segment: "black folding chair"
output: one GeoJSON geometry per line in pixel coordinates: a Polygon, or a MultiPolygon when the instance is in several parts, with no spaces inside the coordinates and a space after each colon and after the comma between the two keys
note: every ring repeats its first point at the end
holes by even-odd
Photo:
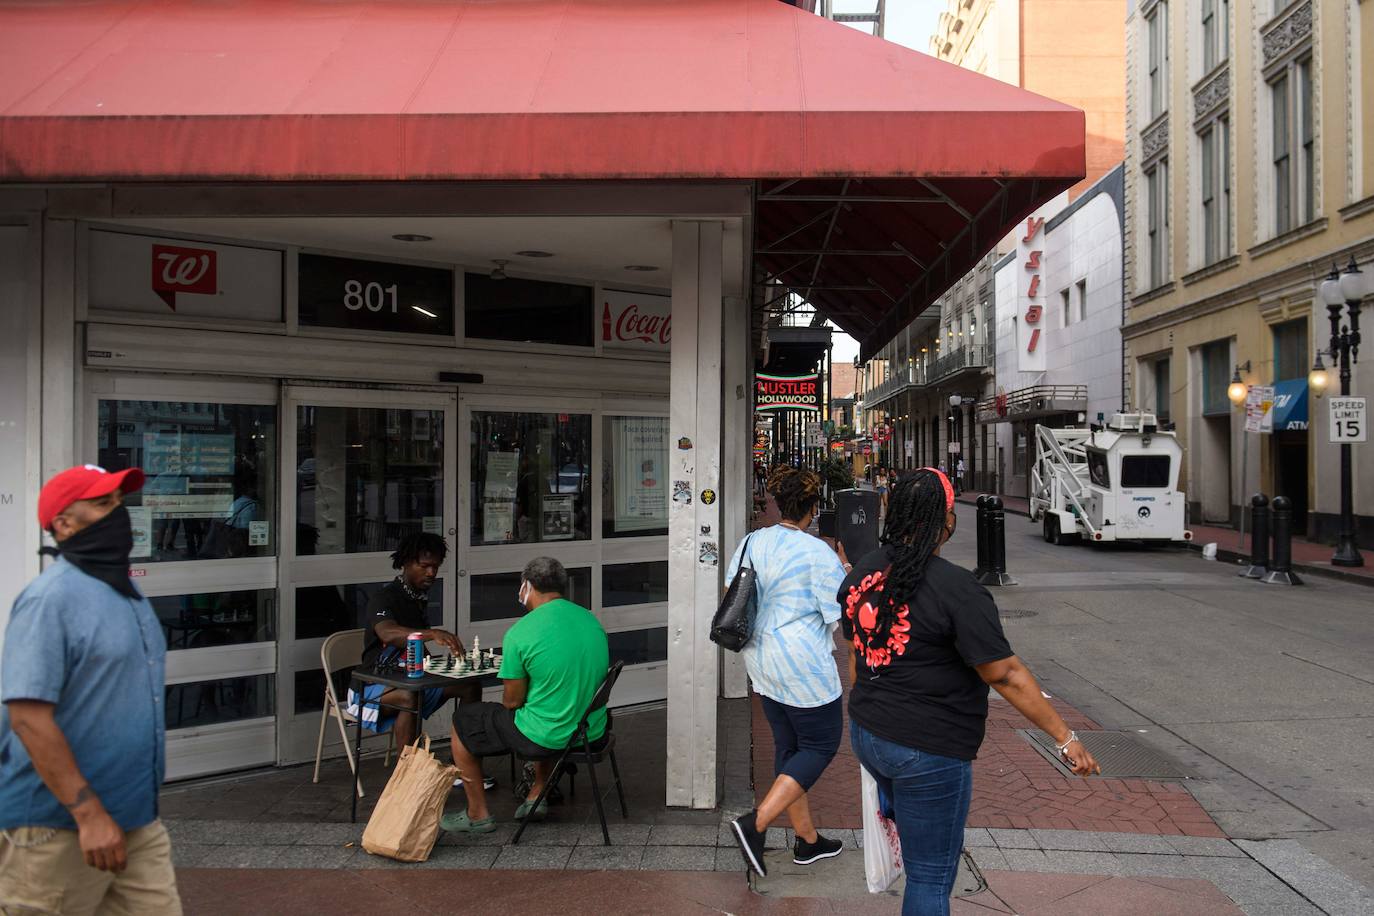
{"type": "Polygon", "coordinates": [[[610,846],[611,842],[596,774],[595,764],[609,760],[623,818],[628,820],[628,813],[614,749],[615,739],[610,726],[609,711],[606,731],[602,740],[593,745],[588,736],[589,718],[595,711],[604,708],[624,665],[622,660],[611,665],[605,679],[592,698],[569,742],[558,756],[538,797],[522,820],[512,840],[513,845],[518,843],[525,829],[569,763],[586,765],[591,783],[596,810],[599,818],[605,845],[610,846]]]}

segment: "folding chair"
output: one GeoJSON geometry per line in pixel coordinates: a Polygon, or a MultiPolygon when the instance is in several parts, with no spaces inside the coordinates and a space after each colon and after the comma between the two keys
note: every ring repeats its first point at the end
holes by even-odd
{"type": "MultiPolygon", "coordinates": [[[[357,767],[353,758],[352,742],[348,735],[347,726],[355,724],[357,718],[348,713],[346,701],[341,701],[336,694],[332,675],[338,670],[359,664],[364,642],[365,630],[360,628],[336,632],[325,639],[321,647],[321,659],[325,682],[325,691],[318,739],[313,782],[318,784],[327,722],[331,717],[336,720],[350,769],[354,776],[359,798],[364,795],[360,779],[357,779],[357,767]]],[[[388,743],[383,766],[389,766],[391,753],[394,746],[394,734],[387,732],[388,743]]]]}
{"type": "Polygon", "coordinates": [[[610,846],[611,842],[596,774],[595,764],[609,759],[623,819],[629,818],[614,748],[615,742],[608,715],[606,731],[603,739],[594,746],[588,737],[589,719],[592,713],[606,706],[615,683],[624,665],[623,661],[616,661],[609,669],[606,678],[594,694],[575,731],[551,769],[547,780],[535,803],[523,819],[512,840],[513,845],[518,843],[525,829],[553,786],[561,776],[566,765],[570,763],[585,764],[590,779],[596,810],[599,818],[605,845],[610,846]]]}

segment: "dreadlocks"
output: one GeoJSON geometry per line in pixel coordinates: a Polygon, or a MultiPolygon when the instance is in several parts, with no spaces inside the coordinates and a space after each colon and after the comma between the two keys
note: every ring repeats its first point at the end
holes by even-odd
{"type": "Polygon", "coordinates": [[[417,562],[422,554],[431,554],[442,563],[446,557],[448,550],[445,540],[437,534],[426,532],[414,532],[403,537],[391,557],[394,569],[403,569],[406,563],[417,562]]]}
{"type": "Polygon", "coordinates": [[[767,482],[767,490],[774,498],[782,517],[785,521],[798,522],[807,516],[819,501],[821,481],[818,475],[808,470],[783,466],[779,466],[772,471],[767,482]]]}
{"type": "Polygon", "coordinates": [[[885,525],[880,542],[894,548],[890,553],[891,569],[876,607],[876,621],[873,629],[864,634],[867,646],[884,646],[898,618],[898,610],[907,605],[918,589],[930,559],[941,542],[947,510],[947,496],[944,483],[937,472],[927,468],[900,478],[891,488],[885,525]]]}

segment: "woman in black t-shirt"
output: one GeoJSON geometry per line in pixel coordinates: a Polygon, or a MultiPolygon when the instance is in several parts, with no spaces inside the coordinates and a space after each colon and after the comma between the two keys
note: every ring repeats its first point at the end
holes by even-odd
{"type": "Polygon", "coordinates": [[[906,879],[903,916],[945,916],[955,878],[972,788],[971,764],[984,737],[989,684],[1055,741],[1063,758],[1079,776],[1100,771],[1095,761],[1045,699],[1036,680],[1013,653],[1005,637],[992,596],[967,571],[937,556],[940,548],[955,532],[954,493],[948,477],[936,469],[924,468],[895,482],[880,547],[855,565],[839,589],[842,631],[853,647],[851,657],[850,732],[853,751],[877,783],[886,814],[895,821],[901,841],[906,879]]]}

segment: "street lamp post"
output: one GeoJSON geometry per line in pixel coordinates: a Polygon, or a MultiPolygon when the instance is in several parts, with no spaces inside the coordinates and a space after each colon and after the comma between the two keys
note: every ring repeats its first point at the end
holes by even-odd
{"type": "MultiPolygon", "coordinates": [[[[1320,295],[1327,308],[1330,325],[1330,343],[1325,353],[1338,371],[1341,396],[1350,396],[1351,366],[1358,361],[1358,349],[1360,341],[1359,316],[1365,290],[1364,277],[1352,257],[1344,272],[1339,271],[1335,265],[1320,287],[1320,295]],[[1348,324],[1341,326],[1341,304],[1346,308],[1348,324]]],[[[1356,544],[1353,500],[1351,444],[1345,441],[1340,446],[1340,515],[1337,547],[1331,559],[1332,566],[1359,567],[1365,564],[1356,544]]],[[[1318,349],[1308,383],[1319,398],[1328,381],[1322,351],[1318,349]]]]}

